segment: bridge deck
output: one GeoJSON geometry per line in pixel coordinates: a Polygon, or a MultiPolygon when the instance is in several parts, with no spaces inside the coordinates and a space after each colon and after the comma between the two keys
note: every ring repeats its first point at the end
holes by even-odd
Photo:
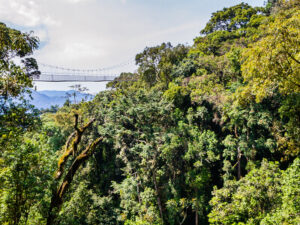
{"type": "Polygon", "coordinates": [[[51,74],[43,74],[43,73],[38,77],[33,78],[34,81],[45,82],[99,82],[112,81],[118,76],[114,75],[97,75],[99,76],[93,75],[95,76],[89,75],[75,75],[51,74]]]}

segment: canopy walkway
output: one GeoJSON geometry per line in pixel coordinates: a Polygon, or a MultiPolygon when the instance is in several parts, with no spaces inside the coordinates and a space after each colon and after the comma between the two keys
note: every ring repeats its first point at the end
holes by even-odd
{"type": "Polygon", "coordinates": [[[132,69],[133,60],[126,61],[127,62],[109,67],[94,69],[77,69],[58,66],[48,65],[49,64],[38,63],[41,74],[37,77],[34,77],[33,80],[37,82],[103,82],[112,81],[119,76],[122,71],[126,71],[126,67],[132,69]]]}
{"type": "Polygon", "coordinates": [[[94,75],[94,76],[86,74],[87,75],[81,74],[83,75],[62,74],[55,74],[42,72],[40,76],[38,77],[33,78],[34,81],[45,82],[99,82],[112,81],[118,76],[116,75],[94,75]]]}

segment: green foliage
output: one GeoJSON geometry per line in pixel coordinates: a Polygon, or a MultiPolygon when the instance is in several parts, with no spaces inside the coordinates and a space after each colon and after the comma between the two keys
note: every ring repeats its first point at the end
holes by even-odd
{"type": "Polygon", "coordinates": [[[228,8],[224,8],[223,10],[213,13],[211,18],[209,22],[207,23],[205,28],[200,32],[203,34],[208,34],[212,33],[216,31],[228,31],[230,32],[241,28],[245,28],[249,23],[252,16],[262,12],[264,10],[261,8],[253,8],[247,4],[245,3],[241,3],[241,4],[228,8]]]}
{"type": "Polygon", "coordinates": [[[299,128],[300,120],[299,114],[300,108],[300,95],[298,94],[291,94],[293,95],[289,95],[282,103],[282,105],[279,109],[279,112],[281,117],[285,122],[286,120],[285,128],[285,132],[284,137],[281,138],[280,143],[282,145],[287,149],[287,154],[289,155],[296,156],[299,154],[300,150],[300,139],[299,135],[300,131],[300,126],[299,128]]]}
{"type": "Polygon", "coordinates": [[[109,225],[115,225],[117,217],[116,212],[114,209],[115,205],[114,205],[112,197],[100,196],[100,193],[95,192],[95,190],[90,189],[86,181],[83,181],[78,184],[76,188],[72,193],[71,197],[64,205],[61,211],[59,216],[60,224],[65,225],[73,224],[76,225],[90,224],[109,225]]]}
{"type": "Polygon", "coordinates": [[[164,95],[168,100],[173,101],[176,106],[183,108],[189,101],[189,91],[187,87],[177,85],[172,82],[170,84],[169,82],[169,87],[164,94],[164,95]]]}
{"type": "Polygon", "coordinates": [[[138,72],[142,79],[150,87],[158,83],[162,83],[166,86],[172,79],[172,70],[174,66],[178,65],[181,60],[186,57],[189,48],[181,44],[174,47],[169,43],[164,43],[159,46],[149,48],[145,48],[145,50],[141,53],[136,55],[136,63],[139,67],[138,72]]]}
{"type": "Polygon", "coordinates": [[[27,34],[7,27],[4,23],[0,23],[0,145],[3,141],[3,137],[5,139],[13,135],[14,132],[21,132],[28,128],[32,127],[35,114],[31,113],[33,109],[27,105],[26,101],[22,98],[22,94],[28,91],[27,87],[32,87],[32,77],[39,75],[38,67],[35,59],[29,57],[38,46],[38,39],[32,36],[32,33],[27,34]],[[20,65],[15,62],[17,59],[21,61],[20,65]]]}
{"type": "Polygon", "coordinates": [[[231,181],[225,182],[224,187],[218,190],[215,190],[213,194],[214,195],[210,203],[213,208],[209,216],[210,223],[215,224],[236,224],[240,223],[247,224],[297,224],[299,221],[299,177],[299,159],[296,159],[291,167],[285,172],[281,171],[278,166],[278,163],[272,163],[264,160],[260,168],[251,170],[245,177],[238,181],[231,181]]]}
{"type": "Polygon", "coordinates": [[[300,194],[299,189],[300,175],[299,177],[300,171],[300,161],[298,157],[293,163],[287,170],[283,172],[282,176],[281,185],[281,202],[280,206],[266,216],[260,223],[264,225],[275,224],[299,224],[300,220],[299,212],[300,210],[300,194]]]}
{"type": "Polygon", "coordinates": [[[226,96],[224,92],[224,86],[220,84],[220,80],[218,78],[215,74],[212,74],[208,75],[203,75],[198,77],[192,78],[189,84],[192,90],[191,94],[191,98],[193,102],[197,102],[200,103],[204,101],[205,101],[209,102],[213,104],[220,105],[225,101],[226,96]]]}
{"type": "MultiPolygon", "coordinates": [[[[32,72],[36,71],[35,61],[29,60],[18,66],[3,56],[13,53],[22,59],[30,54],[35,47],[36,39],[1,25],[1,74],[0,97],[2,102],[0,116],[0,182],[4,184],[0,188],[0,224],[45,224],[52,189],[57,185],[52,176],[57,158],[74,128],[73,114],[81,114],[79,123],[84,124],[91,118],[95,118],[93,125],[81,139],[77,149],[81,149],[100,136],[102,140],[88,160],[80,166],[63,198],[56,224],[124,224],[128,225],[149,224],[163,225],[222,224],[299,224],[299,145],[300,103],[299,98],[299,0],[281,1],[268,1],[266,8],[254,8],[244,3],[214,13],[199,37],[195,38],[193,46],[178,45],[174,47],[169,43],[147,48],[136,56],[137,73],[124,73],[106,86],[112,89],[99,93],[92,101],[75,104],[66,103],[63,107],[51,109],[40,116],[23,101],[13,104],[13,97],[21,96],[31,84],[32,72]],[[30,42],[21,41],[26,36],[30,42]],[[6,86],[13,81],[15,86],[6,86]]],[[[66,160],[66,167],[72,166],[72,162],[66,160]]]]}
{"type": "Polygon", "coordinates": [[[276,5],[276,2],[277,4],[278,0],[268,0],[266,6],[266,10],[267,14],[270,14],[272,10],[276,5]]]}
{"type": "Polygon", "coordinates": [[[2,100],[2,98],[6,99],[11,96],[15,97],[24,92],[26,87],[32,87],[31,77],[39,75],[39,73],[37,70],[37,64],[34,58],[28,58],[38,46],[38,39],[32,36],[32,33],[28,34],[9,28],[4,24],[0,22],[0,71],[1,75],[0,82],[0,95],[2,100]],[[21,65],[18,65],[14,62],[15,58],[21,59],[21,65]]]}
{"type": "Polygon", "coordinates": [[[43,133],[39,134],[28,134],[25,136],[21,136],[15,137],[14,142],[7,143],[5,152],[1,155],[0,162],[0,179],[1,183],[0,194],[0,203],[1,207],[0,214],[0,224],[25,224],[29,221],[34,224],[44,223],[45,221],[46,210],[49,203],[50,188],[55,160],[53,152],[49,151],[49,147],[47,144],[47,136],[43,133]]]}
{"type": "Polygon", "coordinates": [[[247,85],[242,91],[240,95],[243,98],[249,98],[249,96],[254,96],[258,102],[267,96],[271,96],[278,88],[280,93],[287,94],[299,93],[300,89],[300,77],[299,75],[300,71],[299,46],[300,46],[299,37],[300,23],[299,8],[296,4],[293,8],[281,11],[276,14],[275,18],[271,17],[271,21],[259,28],[263,34],[263,37],[258,41],[250,45],[250,47],[244,51],[243,55],[244,59],[244,62],[242,66],[243,76],[247,85]]]}
{"type": "Polygon", "coordinates": [[[106,86],[108,88],[126,89],[133,85],[134,82],[137,81],[137,74],[129,73],[121,73],[119,77],[115,78],[114,81],[108,82],[106,86]]]}
{"type": "Polygon", "coordinates": [[[47,206],[47,196],[49,192],[51,172],[51,166],[53,162],[51,151],[47,151],[46,137],[44,133],[38,134],[33,132],[39,124],[38,112],[24,100],[23,93],[29,93],[28,88],[32,86],[32,77],[39,75],[38,67],[35,59],[29,57],[38,46],[38,39],[32,36],[32,33],[28,34],[9,28],[4,24],[0,22],[0,181],[1,185],[0,190],[0,224],[25,224],[29,221],[36,224],[43,223],[45,212],[43,209],[47,206]],[[20,64],[15,62],[20,59],[20,64]]]}
{"type": "Polygon", "coordinates": [[[202,55],[212,55],[210,54],[217,55],[217,56],[222,55],[227,51],[230,46],[230,42],[239,37],[239,36],[234,33],[224,30],[225,31],[221,30],[220,31],[216,31],[207,35],[203,37],[201,36],[196,38],[195,40],[194,47],[192,52],[195,53],[199,53],[202,55]],[[223,44],[226,43],[228,44],[223,44]]]}

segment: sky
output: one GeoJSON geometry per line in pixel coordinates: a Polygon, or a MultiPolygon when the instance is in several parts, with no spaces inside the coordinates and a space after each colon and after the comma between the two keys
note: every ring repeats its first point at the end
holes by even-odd
{"type": "MultiPolygon", "coordinates": [[[[33,31],[40,40],[40,47],[33,55],[37,60],[39,64],[45,64],[80,69],[92,69],[105,68],[125,63],[127,65],[115,71],[107,71],[111,73],[128,72],[135,70],[134,57],[146,47],[156,46],[164,42],[170,42],[174,45],[181,44],[192,44],[194,39],[209,19],[212,13],[223,8],[245,2],[253,6],[260,6],[264,5],[264,0],[136,0],[0,0],[0,21],[5,23],[10,27],[26,32],[33,31]]],[[[72,83],[48,83],[36,82],[37,90],[69,90],[72,83]]],[[[88,87],[91,93],[95,93],[105,88],[105,83],[83,83],[82,85],[88,87]]],[[[41,70],[47,70],[41,66],[41,70]]]]}

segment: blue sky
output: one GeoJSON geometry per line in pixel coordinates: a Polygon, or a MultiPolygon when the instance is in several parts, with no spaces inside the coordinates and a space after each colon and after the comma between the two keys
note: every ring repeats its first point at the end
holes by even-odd
{"type": "MultiPolygon", "coordinates": [[[[119,70],[129,71],[134,69],[133,57],[147,46],[154,46],[169,41],[174,45],[179,43],[192,44],[193,40],[209,19],[212,12],[243,2],[247,3],[253,6],[260,6],[264,5],[264,0],[249,0],[245,1],[233,0],[8,0],[0,0],[0,20],[15,28],[25,31],[33,30],[41,41],[40,49],[33,55],[40,63],[82,69],[90,69],[107,67],[132,60],[132,64],[119,70]]],[[[62,83],[56,84],[43,83],[37,85],[39,89],[55,89],[59,90],[66,89],[71,85],[62,83]]],[[[95,83],[93,84],[84,84],[93,92],[104,89],[104,84],[95,83]]],[[[110,71],[110,73],[117,73],[120,71],[110,71]]]]}

